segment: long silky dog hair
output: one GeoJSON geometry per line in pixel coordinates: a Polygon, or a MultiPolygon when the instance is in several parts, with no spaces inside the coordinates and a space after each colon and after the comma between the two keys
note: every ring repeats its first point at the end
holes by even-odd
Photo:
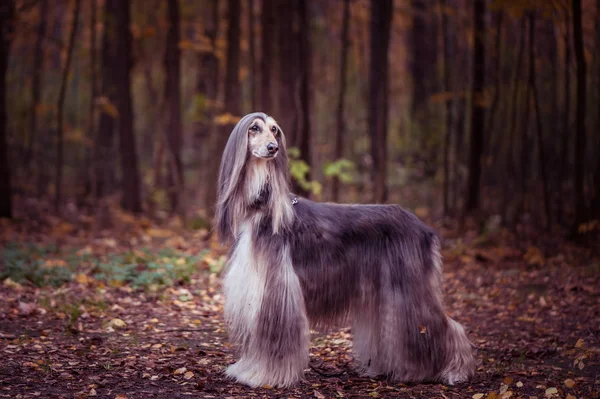
{"type": "Polygon", "coordinates": [[[290,195],[288,164],[284,134],[274,119],[263,113],[252,113],[242,118],[234,128],[225,147],[219,172],[216,223],[221,242],[232,244],[224,278],[225,312],[230,338],[237,347],[240,359],[225,370],[228,376],[250,386],[288,386],[300,380],[309,360],[309,327],[338,326],[346,322],[352,322],[353,348],[360,372],[367,376],[384,375],[403,382],[438,381],[450,384],[466,380],[474,373],[475,365],[472,346],[462,326],[445,314],[442,301],[440,256],[438,239],[433,231],[412,214],[396,205],[346,205],[315,202],[290,195]]]}

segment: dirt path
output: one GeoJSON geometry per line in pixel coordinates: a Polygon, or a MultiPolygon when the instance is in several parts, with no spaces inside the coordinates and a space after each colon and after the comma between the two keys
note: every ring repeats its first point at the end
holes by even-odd
{"type": "Polygon", "coordinates": [[[449,314],[464,325],[477,348],[478,370],[472,381],[454,386],[435,384],[405,385],[378,379],[363,378],[354,373],[349,328],[323,335],[314,333],[311,349],[311,363],[305,381],[290,389],[249,389],[225,379],[222,371],[233,359],[222,318],[222,299],[217,276],[205,270],[194,274],[188,283],[172,287],[156,287],[152,290],[134,290],[129,285],[111,286],[80,276],[59,288],[39,288],[6,280],[0,288],[0,398],[188,398],[264,397],[269,398],[309,397],[322,398],[346,397],[525,398],[589,398],[600,397],[600,273],[594,269],[597,265],[570,255],[558,255],[538,260],[536,255],[499,247],[479,249],[461,249],[455,244],[445,251],[446,300],[449,314]]]}

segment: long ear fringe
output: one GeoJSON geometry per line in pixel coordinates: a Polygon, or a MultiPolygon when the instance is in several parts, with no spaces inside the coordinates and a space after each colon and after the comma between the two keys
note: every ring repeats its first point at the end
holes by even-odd
{"type": "Polygon", "coordinates": [[[215,225],[220,240],[223,244],[230,242],[235,238],[236,231],[235,220],[241,220],[241,215],[235,215],[236,207],[236,201],[244,200],[236,194],[239,192],[243,177],[244,170],[248,157],[248,131],[250,123],[256,118],[260,118],[266,121],[267,115],[263,113],[253,113],[245,116],[236,124],[231,133],[224,149],[220,166],[217,188],[217,198],[215,220],[215,225]]]}

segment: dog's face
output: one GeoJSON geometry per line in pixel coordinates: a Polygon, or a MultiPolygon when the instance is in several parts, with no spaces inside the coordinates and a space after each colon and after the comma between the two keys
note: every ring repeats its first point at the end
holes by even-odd
{"type": "Polygon", "coordinates": [[[282,133],[276,121],[273,118],[269,117],[264,122],[261,118],[257,118],[252,121],[248,130],[248,150],[253,156],[262,159],[274,159],[278,154],[280,139],[282,133]]]}

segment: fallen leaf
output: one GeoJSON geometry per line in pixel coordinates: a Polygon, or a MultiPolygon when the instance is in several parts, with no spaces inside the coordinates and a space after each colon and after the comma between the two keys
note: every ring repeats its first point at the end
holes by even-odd
{"type": "Polygon", "coordinates": [[[572,379],[567,379],[563,382],[565,383],[563,384],[569,388],[573,388],[575,385],[575,381],[572,379]]]}
{"type": "Polygon", "coordinates": [[[505,384],[510,385],[512,383],[513,379],[510,377],[505,377],[503,381],[504,383],[505,384]]]}
{"type": "Polygon", "coordinates": [[[318,391],[316,390],[314,390],[313,393],[314,397],[318,399],[325,399],[325,396],[318,391]]]}
{"type": "Polygon", "coordinates": [[[566,399],[576,399],[576,397],[570,394],[567,394],[566,399]]]}
{"type": "Polygon", "coordinates": [[[120,394],[119,394],[115,396],[115,399],[129,399],[126,395],[120,394]]]}
{"type": "Polygon", "coordinates": [[[187,368],[186,367],[182,367],[177,369],[174,371],[175,376],[176,375],[184,374],[187,370],[187,368]]]}
{"type": "Polygon", "coordinates": [[[557,388],[553,387],[551,387],[546,389],[545,394],[546,396],[551,397],[554,395],[558,394],[558,392],[557,388]]]}
{"type": "Polygon", "coordinates": [[[19,302],[19,311],[20,315],[24,316],[28,316],[32,314],[36,311],[37,307],[36,303],[19,302]]]}
{"type": "Polygon", "coordinates": [[[194,375],[194,373],[190,371],[186,371],[188,372],[184,373],[184,379],[188,380],[192,378],[194,375]]]}
{"type": "Polygon", "coordinates": [[[88,396],[97,396],[97,393],[95,389],[93,388],[89,391],[88,396]]]}
{"type": "Polygon", "coordinates": [[[115,319],[110,320],[109,325],[110,327],[117,328],[124,328],[127,326],[125,322],[122,320],[118,318],[113,318],[115,319]]]}
{"type": "Polygon", "coordinates": [[[519,380],[516,384],[516,386],[520,388],[523,387],[524,384],[520,381],[519,380]]]}
{"type": "Polygon", "coordinates": [[[479,399],[483,398],[484,394],[482,393],[476,393],[478,394],[474,394],[472,397],[472,399],[479,399]]]}
{"type": "Polygon", "coordinates": [[[580,338],[580,340],[579,338],[575,345],[576,348],[582,348],[584,344],[584,340],[580,338]]]}

